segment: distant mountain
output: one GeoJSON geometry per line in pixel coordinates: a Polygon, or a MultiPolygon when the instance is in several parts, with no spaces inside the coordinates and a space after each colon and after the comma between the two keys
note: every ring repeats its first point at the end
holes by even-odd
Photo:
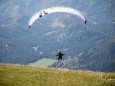
{"type": "MultiPolygon", "coordinates": [[[[115,29],[114,31],[115,23],[115,1],[113,0],[95,0],[97,1],[91,0],[57,0],[26,0],[17,0],[19,1],[14,0],[8,1],[10,0],[1,0],[0,3],[0,55],[0,63],[9,63],[28,64],[34,62],[43,58],[49,58],[56,59],[55,55],[57,51],[63,51],[66,55],[66,57],[70,57],[74,58],[81,53],[87,54],[88,50],[99,45],[98,41],[102,40],[106,40],[104,39],[109,38],[115,37],[115,29]],[[31,29],[28,28],[28,22],[32,15],[40,10],[44,9],[45,8],[52,7],[55,6],[65,6],[73,8],[81,11],[87,18],[87,24],[85,24],[77,17],[69,14],[63,13],[58,13],[50,14],[45,17],[43,17],[34,23],[31,29]]],[[[108,56],[111,54],[107,53],[105,54],[108,56]]],[[[95,55],[91,55],[96,58],[95,55]]],[[[100,52],[100,54],[102,53],[104,52],[100,52]]],[[[108,44],[108,41],[104,41],[107,42],[108,44]]],[[[85,61],[85,56],[84,59],[85,61]]],[[[76,69],[78,68],[73,68],[76,69]]]]}
{"type": "Polygon", "coordinates": [[[101,71],[109,72],[113,71],[114,73],[115,69],[115,38],[104,38],[106,39],[99,40],[94,46],[90,48],[85,50],[85,51],[80,53],[74,57],[69,57],[63,61],[61,62],[62,61],[53,64],[52,67],[61,68],[66,68],[76,70],[86,70],[101,71]]]}

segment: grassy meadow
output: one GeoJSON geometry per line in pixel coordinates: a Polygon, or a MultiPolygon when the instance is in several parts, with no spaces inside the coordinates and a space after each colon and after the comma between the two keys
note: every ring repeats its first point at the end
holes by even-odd
{"type": "Polygon", "coordinates": [[[0,86],[115,86],[115,73],[108,73],[96,72],[86,71],[82,71],[78,70],[78,71],[63,69],[44,68],[40,67],[35,67],[22,65],[4,64],[0,64],[0,86]]]}
{"type": "Polygon", "coordinates": [[[43,59],[37,61],[33,63],[30,63],[29,66],[35,66],[46,67],[50,66],[54,63],[58,61],[54,59],[43,58],[43,59]]]}

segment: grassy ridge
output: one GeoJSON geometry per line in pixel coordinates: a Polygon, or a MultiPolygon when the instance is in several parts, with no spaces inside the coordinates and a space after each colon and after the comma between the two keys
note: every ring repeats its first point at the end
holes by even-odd
{"type": "Polygon", "coordinates": [[[0,64],[0,86],[115,86],[115,73],[104,73],[98,72],[82,71],[72,71],[64,69],[56,69],[44,68],[36,67],[26,66],[18,65],[4,64],[0,64]]]}

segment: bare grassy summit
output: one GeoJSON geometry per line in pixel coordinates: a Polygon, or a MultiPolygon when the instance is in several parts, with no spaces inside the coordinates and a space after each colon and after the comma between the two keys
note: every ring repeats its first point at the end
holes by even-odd
{"type": "Polygon", "coordinates": [[[105,73],[99,72],[83,71],[75,71],[64,69],[56,69],[48,68],[34,67],[22,65],[3,64],[0,64],[0,86],[115,86],[115,73],[105,73]]]}

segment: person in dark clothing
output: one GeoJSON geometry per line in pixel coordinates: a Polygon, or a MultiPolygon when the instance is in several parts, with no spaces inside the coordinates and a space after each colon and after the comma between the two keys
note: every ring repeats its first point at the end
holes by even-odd
{"type": "Polygon", "coordinates": [[[55,56],[58,56],[58,60],[62,60],[62,56],[64,55],[66,55],[60,52],[55,56]]]}

